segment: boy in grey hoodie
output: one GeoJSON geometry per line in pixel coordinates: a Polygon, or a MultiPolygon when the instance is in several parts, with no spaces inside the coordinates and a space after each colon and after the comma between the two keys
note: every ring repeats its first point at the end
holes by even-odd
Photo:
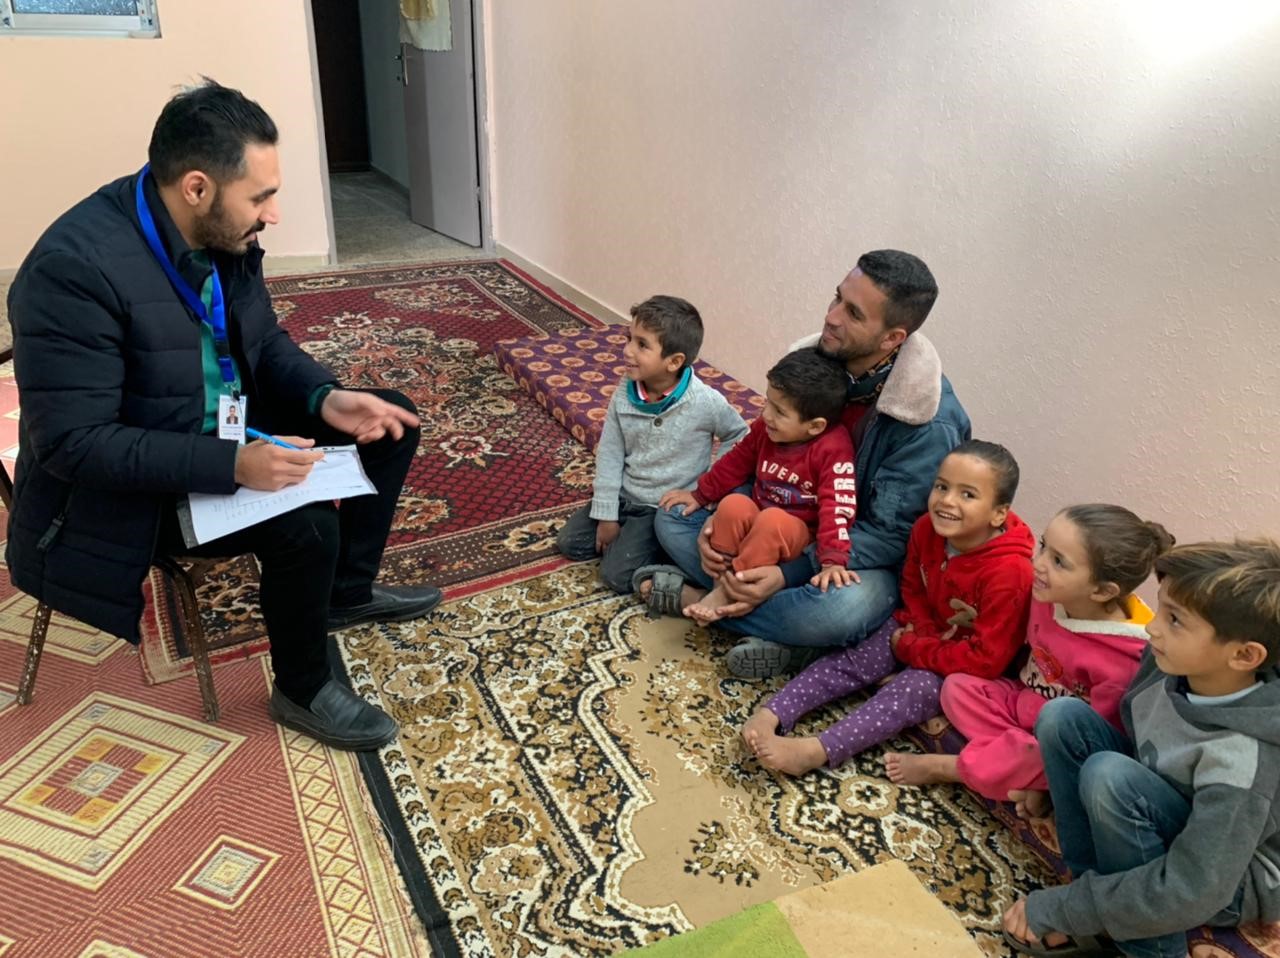
{"type": "Polygon", "coordinates": [[[747,425],[722,395],[701,381],[691,369],[703,340],[703,325],[697,309],[679,297],[657,295],[632,308],[630,339],[624,350],[625,377],[611,398],[596,455],[597,470],[591,503],[571,516],[557,536],[557,548],[567,557],[581,562],[602,554],[601,578],[613,592],[631,593],[633,573],[664,556],[652,529],[655,509],[662,494],[673,488],[691,488],[710,465],[713,440],[719,440],[721,455],[747,432],[747,425]]]}
{"type": "Polygon", "coordinates": [[[1095,936],[1107,935],[1123,955],[1183,957],[1188,952],[1184,929],[1205,923],[1222,926],[1280,919],[1280,689],[1274,670],[1280,649],[1280,545],[1268,538],[1227,543],[1203,543],[1175,548],[1155,562],[1160,583],[1158,612],[1147,628],[1151,642],[1122,704],[1125,738],[1080,699],[1063,698],[1051,702],[1040,714],[1035,731],[1044,755],[1061,849],[1075,879],[1068,885],[1034,892],[1015,903],[1004,916],[1006,941],[1025,954],[1114,953],[1095,936]]]}

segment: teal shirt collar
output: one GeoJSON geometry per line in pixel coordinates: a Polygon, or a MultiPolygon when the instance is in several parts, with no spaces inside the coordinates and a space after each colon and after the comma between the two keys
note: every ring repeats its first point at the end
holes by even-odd
{"type": "Polygon", "coordinates": [[[639,392],[638,385],[634,380],[627,380],[627,397],[633,406],[640,411],[648,414],[659,415],[664,412],[684,395],[691,381],[693,373],[692,367],[686,367],[675,387],[668,395],[656,402],[647,402],[642,399],[639,392]]]}

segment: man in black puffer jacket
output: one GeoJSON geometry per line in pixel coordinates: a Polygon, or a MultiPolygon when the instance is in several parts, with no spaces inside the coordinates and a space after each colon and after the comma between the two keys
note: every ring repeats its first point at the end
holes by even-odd
{"type": "Polygon", "coordinates": [[[208,81],[171,99],[154,126],[147,168],[105,186],[60,217],[39,240],[14,279],[8,300],[21,405],[20,445],[7,553],[13,583],[62,613],[137,643],[144,579],[155,555],[230,556],[252,551],[261,566],[261,601],[276,679],[269,707],[275,720],[341,749],[374,749],[395,738],[395,722],[333,679],[326,658],[327,631],[371,621],[399,621],[425,615],[441,598],[434,586],[392,587],[373,584],[403,481],[419,441],[418,420],[411,401],[397,392],[344,390],[278,326],[263,278],[256,233],[279,220],[277,128],[261,107],[238,92],[208,81]],[[307,447],[353,441],[378,494],[306,506],[195,548],[185,547],[176,511],[188,493],[232,493],[238,486],[271,491],[303,480],[321,454],[307,447]],[[232,418],[288,443],[237,442],[232,418]]]}

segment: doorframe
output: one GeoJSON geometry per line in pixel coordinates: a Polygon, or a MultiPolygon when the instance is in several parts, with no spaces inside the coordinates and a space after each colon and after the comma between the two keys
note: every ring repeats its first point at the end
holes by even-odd
{"type": "Polygon", "coordinates": [[[481,250],[492,254],[496,247],[493,231],[491,197],[490,164],[490,116],[487,75],[487,33],[484,12],[488,7],[488,0],[467,0],[472,6],[472,31],[474,82],[475,89],[478,180],[481,226],[481,250]]]}
{"type": "MultiPolygon", "coordinates": [[[[492,254],[495,249],[491,208],[490,147],[490,115],[487,76],[485,0],[458,0],[470,6],[472,15],[473,79],[476,110],[475,122],[478,183],[478,200],[480,205],[481,251],[492,254]]],[[[318,132],[319,160],[327,233],[328,250],[325,258],[328,266],[338,265],[332,198],[329,182],[327,151],[314,24],[310,0],[303,0],[308,38],[314,113],[318,132]]]]}
{"type": "Polygon", "coordinates": [[[303,0],[305,19],[307,29],[314,116],[318,134],[319,160],[319,170],[324,207],[327,238],[327,248],[324,258],[324,265],[331,266],[337,264],[336,238],[329,178],[326,133],[324,123],[313,12],[310,0],[303,0]]]}

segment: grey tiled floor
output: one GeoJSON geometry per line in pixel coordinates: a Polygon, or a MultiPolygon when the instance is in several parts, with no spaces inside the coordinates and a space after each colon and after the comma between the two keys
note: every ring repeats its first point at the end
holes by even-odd
{"type": "Polygon", "coordinates": [[[482,252],[411,222],[408,211],[408,197],[380,174],[366,172],[330,174],[330,183],[339,267],[386,262],[417,262],[485,255],[482,252]]]}

